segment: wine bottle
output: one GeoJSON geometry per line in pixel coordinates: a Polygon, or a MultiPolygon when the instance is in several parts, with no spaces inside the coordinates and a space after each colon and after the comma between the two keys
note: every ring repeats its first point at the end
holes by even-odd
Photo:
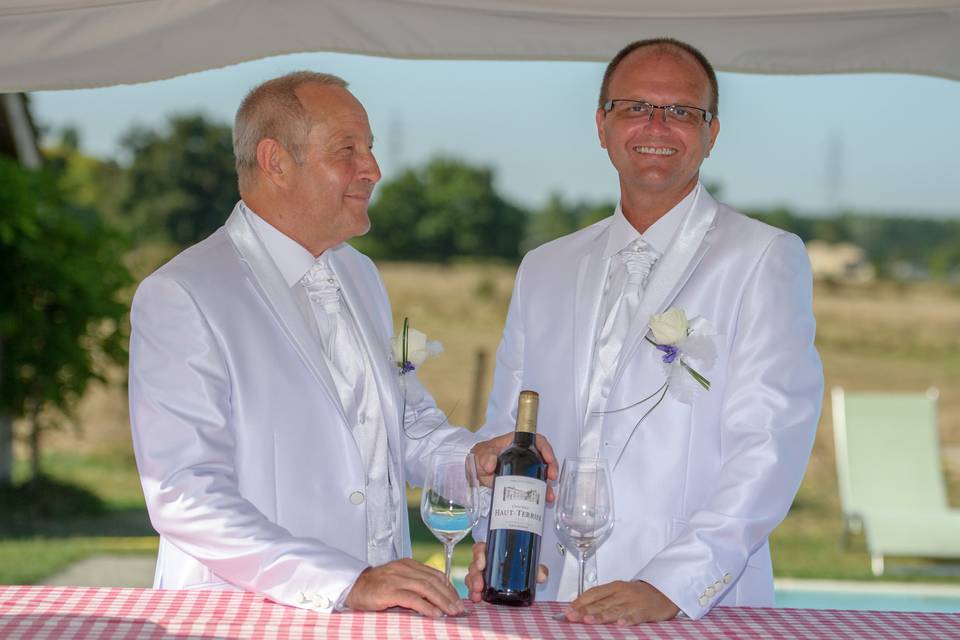
{"type": "Polygon", "coordinates": [[[535,444],[537,422],[538,396],[537,392],[524,390],[519,396],[514,442],[498,456],[488,524],[483,600],[489,603],[516,606],[530,606],[534,601],[539,554],[544,522],[544,509],[546,498],[546,465],[535,444]]]}

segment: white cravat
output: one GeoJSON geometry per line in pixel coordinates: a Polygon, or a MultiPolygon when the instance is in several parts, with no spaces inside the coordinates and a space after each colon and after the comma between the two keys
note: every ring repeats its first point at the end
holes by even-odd
{"type": "Polygon", "coordinates": [[[378,391],[367,357],[361,347],[356,325],[349,308],[342,299],[339,281],[329,265],[326,256],[322,255],[301,279],[317,323],[323,348],[346,416],[356,418],[352,429],[360,450],[366,474],[365,506],[367,519],[368,561],[373,567],[397,559],[395,528],[396,499],[393,493],[395,473],[391,472],[391,459],[386,431],[380,408],[378,391]]]}

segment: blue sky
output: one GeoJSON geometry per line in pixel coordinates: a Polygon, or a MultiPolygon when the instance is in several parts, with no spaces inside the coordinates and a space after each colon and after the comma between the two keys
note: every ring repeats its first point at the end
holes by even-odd
{"type": "MultiPolygon", "coordinates": [[[[411,61],[328,53],[282,56],[156,82],[87,90],[33,93],[34,114],[41,123],[56,128],[72,123],[80,128],[84,150],[99,156],[116,155],[119,137],[133,123],[159,127],[169,114],[200,111],[228,123],[245,92],[259,81],[294,69],[305,68],[342,74],[368,111],[377,141],[375,149],[387,180],[401,169],[440,153],[493,166],[503,194],[523,205],[538,206],[554,191],[572,199],[616,199],[617,177],[597,142],[593,114],[603,64],[572,62],[411,61]]],[[[703,177],[723,185],[722,199],[737,207],[786,205],[804,213],[825,214],[840,206],[864,213],[960,217],[960,116],[960,82],[928,77],[886,74],[821,76],[773,76],[720,73],[721,131],[716,149],[704,165],[703,177]]]]}

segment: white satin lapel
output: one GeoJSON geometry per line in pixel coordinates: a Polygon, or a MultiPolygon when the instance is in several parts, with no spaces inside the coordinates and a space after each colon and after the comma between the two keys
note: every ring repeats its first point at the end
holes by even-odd
{"type": "Polygon", "coordinates": [[[642,343],[647,331],[650,317],[654,314],[663,312],[676,297],[699,263],[708,246],[707,232],[712,228],[718,208],[717,202],[701,186],[699,193],[670,246],[652,274],[630,328],[630,336],[620,357],[614,383],[618,382],[626,365],[642,343]]]}
{"type": "Polygon", "coordinates": [[[582,429],[586,408],[586,398],[595,342],[600,305],[610,260],[603,260],[603,250],[609,229],[609,224],[605,231],[599,234],[590,243],[578,266],[574,304],[574,378],[576,382],[576,393],[575,404],[578,426],[582,429]]]}
{"type": "Polygon", "coordinates": [[[306,366],[321,384],[335,406],[344,422],[348,424],[335,384],[326,365],[320,358],[320,347],[297,306],[290,290],[238,203],[225,225],[229,236],[242,258],[250,268],[252,276],[250,280],[253,287],[261,296],[306,366]]]}
{"type": "Polygon", "coordinates": [[[380,292],[372,290],[370,286],[361,281],[359,274],[349,266],[349,256],[344,254],[352,249],[346,245],[342,245],[330,250],[330,265],[341,285],[341,293],[352,313],[377,383],[392,451],[402,451],[399,447],[400,408],[397,395],[399,389],[398,378],[399,374],[392,362],[389,347],[389,337],[381,335],[377,330],[375,309],[371,307],[372,301],[380,300],[380,292]]]}

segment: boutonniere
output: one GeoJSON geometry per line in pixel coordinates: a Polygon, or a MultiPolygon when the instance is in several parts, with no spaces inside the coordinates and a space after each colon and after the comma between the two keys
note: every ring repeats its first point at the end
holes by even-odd
{"type": "Polygon", "coordinates": [[[705,320],[698,317],[689,322],[683,309],[673,307],[663,313],[653,315],[649,322],[649,328],[654,337],[645,336],[646,340],[662,353],[661,363],[665,371],[666,379],[658,389],[646,397],[628,406],[603,412],[604,415],[626,411],[645,403],[656,397],[656,402],[643,413],[627,438],[614,467],[619,461],[640,424],[664,399],[668,392],[680,402],[691,403],[697,393],[710,389],[711,382],[694,368],[711,369],[716,356],[716,349],[713,339],[715,332],[705,320]]]}
{"type": "Polygon", "coordinates": [[[674,397],[683,402],[691,402],[697,392],[710,389],[711,383],[694,367],[711,368],[715,357],[715,346],[712,338],[705,329],[705,322],[695,322],[702,329],[698,332],[688,320],[684,311],[677,307],[672,307],[663,313],[653,315],[648,324],[653,337],[645,336],[646,340],[664,354],[661,359],[667,379],[665,385],[674,397]]]}
{"type": "Polygon", "coordinates": [[[392,352],[400,377],[417,369],[430,357],[438,355],[443,352],[443,346],[437,341],[429,341],[424,333],[410,327],[409,319],[405,317],[401,331],[392,338],[392,352]]]}
{"type": "Polygon", "coordinates": [[[410,327],[409,319],[405,317],[400,332],[392,338],[390,349],[393,360],[397,368],[402,395],[402,406],[400,414],[401,425],[405,436],[412,440],[422,440],[447,423],[447,416],[433,405],[422,411],[418,408],[422,403],[426,392],[414,376],[407,381],[407,374],[416,370],[430,357],[438,355],[444,351],[440,342],[428,340],[424,333],[410,327]],[[420,424],[430,424],[435,418],[438,422],[421,434],[415,435],[411,428],[420,424]],[[413,393],[412,408],[408,411],[408,393],[413,393]]]}

